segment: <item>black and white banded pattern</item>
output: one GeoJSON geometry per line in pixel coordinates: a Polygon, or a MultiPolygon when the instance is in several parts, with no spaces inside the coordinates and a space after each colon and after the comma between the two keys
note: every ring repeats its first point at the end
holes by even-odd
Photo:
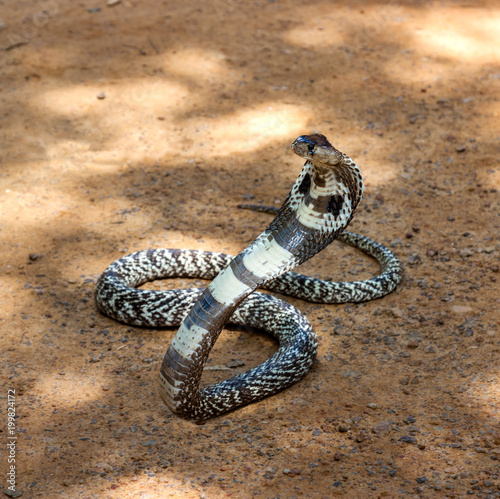
{"type": "Polygon", "coordinates": [[[107,315],[128,324],[158,326],[180,326],[165,356],[160,373],[160,394],[167,406],[176,414],[190,420],[201,421],[272,394],[293,384],[307,373],[313,361],[317,348],[316,337],[307,319],[294,307],[270,295],[254,292],[259,286],[313,301],[331,303],[368,300],[380,297],[393,290],[402,277],[398,261],[388,249],[365,237],[343,231],[350,221],[361,198],[363,190],[362,176],[354,162],[347,156],[334,148],[322,134],[299,137],[292,146],[295,153],[306,159],[305,165],[285,202],[267,229],[235,258],[220,253],[185,250],[150,250],[138,252],[119,259],[109,266],[98,282],[95,295],[98,308],[107,315]],[[259,328],[275,336],[280,344],[278,351],[262,365],[233,378],[200,390],[199,383],[206,360],[222,328],[229,322],[259,328]],[[381,263],[382,273],[374,279],[351,283],[333,283],[303,276],[288,271],[311,257],[335,239],[339,238],[375,257],[381,263]],[[155,291],[135,289],[144,282],[170,276],[214,279],[206,289],[155,291]]]}

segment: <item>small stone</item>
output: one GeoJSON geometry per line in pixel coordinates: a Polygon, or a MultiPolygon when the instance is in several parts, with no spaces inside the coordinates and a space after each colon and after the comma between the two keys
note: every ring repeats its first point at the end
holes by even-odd
{"type": "Polygon", "coordinates": [[[474,310],[470,307],[457,305],[455,306],[453,306],[452,309],[453,312],[462,314],[463,313],[468,313],[473,311],[474,310]]]}
{"type": "Polygon", "coordinates": [[[389,432],[392,428],[392,423],[389,421],[383,421],[374,426],[373,431],[376,434],[383,434],[389,432]]]}
{"type": "Polygon", "coordinates": [[[429,249],[428,251],[427,249],[426,255],[429,257],[433,257],[437,255],[438,253],[438,251],[434,249],[429,249]]]}
{"type": "Polygon", "coordinates": [[[358,443],[360,443],[364,441],[365,439],[365,435],[363,433],[359,433],[361,434],[356,435],[355,440],[358,443]]]}
{"type": "Polygon", "coordinates": [[[378,408],[376,407],[378,407],[376,403],[369,403],[368,402],[367,407],[372,409],[374,410],[378,408]]]}
{"type": "Polygon", "coordinates": [[[245,362],[240,359],[233,359],[227,363],[227,367],[232,368],[236,368],[240,367],[245,366],[245,362]]]}
{"type": "Polygon", "coordinates": [[[12,498],[17,498],[22,496],[22,491],[18,490],[15,490],[13,491],[9,489],[5,489],[4,488],[3,493],[12,498]]]}
{"type": "Polygon", "coordinates": [[[97,463],[96,468],[97,468],[103,471],[108,471],[112,469],[112,466],[106,462],[99,462],[101,463],[97,463]]]}
{"type": "Polygon", "coordinates": [[[121,3],[121,0],[108,0],[107,2],[107,6],[110,7],[116,6],[117,5],[121,3]]]}
{"type": "Polygon", "coordinates": [[[423,477],[417,477],[416,481],[420,484],[421,483],[426,483],[428,480],[429,479],[425,476],[421,476],[423,477]]]}
{"type": "Polygon", "coordinates": [[[455,148],[455,149],[457,153],[462,153],[466,151],[466,146],[464,145],[457,145],[455,148]]]}
{"type": "Polygon", "coordinates": [[[104,92],[99,92],[101,93],[98,93],[96,97],[98,98],[96,99],[102,100],[106,98],[106,96],[104,92]]]}
{"type": "Polygon", "coordinates": [[[417,265],[421,263],[422,261],[421,257],[419,255],[415,254],[411,254],[407,259],[407,263],[410,265],[417,265]]]}
{"type": "Polygon", "coordinates": [[[415,437],[407,435],[403,436],[398,440],[404,443],[412,444],[415,445],[417,444],[417,440],[416,437],[415,437]]]}

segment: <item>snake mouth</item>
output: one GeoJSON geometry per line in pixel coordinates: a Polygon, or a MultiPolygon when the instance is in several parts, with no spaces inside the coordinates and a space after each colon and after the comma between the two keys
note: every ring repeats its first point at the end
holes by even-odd
{"type": "Polygon", "coordinates": [[[324,166],[336,166],[342,161],[342,153],[332,146],[326,137],[318,132],[310,135],[303,135],[297,138],[292,145],[292,149],[296,154],[305,159],[310,161],[314,164],[324,166]]]}

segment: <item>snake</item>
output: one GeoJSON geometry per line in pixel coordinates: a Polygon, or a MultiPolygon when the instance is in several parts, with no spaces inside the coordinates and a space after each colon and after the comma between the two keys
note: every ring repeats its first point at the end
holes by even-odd
{"type": "Polygon", "coordinates": [[[170,411],[179,417],[198,423],[275,394],[302,379],[312,366],[318,347],[317,337],[308,319],[295,307],[272,294],[255,290],[261,288],[318,303],[362,302],[379,298],[393,291],[403,276],[400,262],[391,250],[371,239],[345,230],[351,220],[363,194],[363,177],[358,167],[350,157],[336,149],[321,132],[298,137],[292,144],[292,151],[306,161],[283,204],[268,227],[236,257],[218,252],[183,249],[152,249],[139,251],[116,260],[101,275],[95,288],[95,301],[100,312],[116,320],[131,325],[155,327],[179,326],[161,364],[159,386],[160,396],[170,411]],[[224,326],[228,323],[247,326],[264,331],[278,339],[278,350],[263,363],[228,379],[200,388],[201,375],[211,350],[224,326]],[[332,282],[291,272],[293,268],[309,259],[336,239],[342,241],[375,258],[381,267],[381,273],[368,280],[351,282],[332,282]],[[195,277],[212,281],[204,288],[161,290],[138,289],[143,283],[169,277],[195,277]]]}

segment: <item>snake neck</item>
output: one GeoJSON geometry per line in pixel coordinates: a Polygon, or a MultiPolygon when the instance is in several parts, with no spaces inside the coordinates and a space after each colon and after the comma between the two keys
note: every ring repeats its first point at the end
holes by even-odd
{"type": "Polygon", "coordinates": [[[317,148],[312,153],[310,146],[304,156],[301,142],[296,152],[307,159],[306,163],[286,200],[275,219],[261,235],[235,258],[225,270],[219,274],[205,290],[186,317],[170,345],[161,368],[160,392],[165,403],[175,414],[193,419],[206,412],[206,404],[210,403],[197,388],[199,384],[204,364],[221,330],[241,301],[257,288],[307,260],[326,246],[346,228],[362,195],[363,187],[361,174],[352,160],[332,147],[324,137],[318,134],[314,136],[303,136],[317,148]]]}
{"type": "Polygon", "coordinates": [[[287,199],[275,218],[268,227],[268,231],[272,232],[280,243],[284,247],[294,256],[295,266],[303,263],[328,245],[347,227],[362,196],[363,188],[362,176],[354,163],[350,159],[342,167],[333,169],[307,161],[297,181],[294,185],[287,199]]]}

